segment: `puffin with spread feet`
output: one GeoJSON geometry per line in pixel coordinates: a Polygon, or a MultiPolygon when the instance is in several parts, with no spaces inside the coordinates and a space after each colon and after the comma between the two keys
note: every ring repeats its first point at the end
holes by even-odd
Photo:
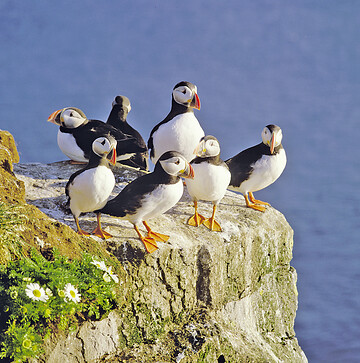
{"type": "Polygon", "coordinates": [[[122,132],[116,128],[99,120],[89,120],[80,109],[72,107],[68,107],[55,111],[49,116],[48,121],[60,126],[57,137],[58,146],[67,157],[76,162],[85,163],[89,161],[93,141],[99,137],[109,134],[115,138],[117,142],[117,162],[128,159],[136,153],[145,151],[147,146],[140,145],[136,139],[122,132]]]}
{"type": "Polygon", "coordinates": [[[195,212],[193,216],[189,218],[188,225],[197,226],[203,224],[212,231],[221,231],[220,225],[215,219],[216,209],[220,201],[224,196],[231,179],[231,175],[228,167],[224,161],[220,157],[220,146],[218,141],[214,136],[208,135],[203,138],[195,150],[197,157],[191,163],[195,174],[194,179],[186,181],[187,190],[192,198],[194,204],[195,212]],[[212,217],[206,219],[197,212],[197,204],[198,200],[212,201],[213,205],[212,217]]]}
{"type": "MultiPolygon", "coordinates": [[[[83,231],[79,225],[79,217],[81,213],[92,212],[103,207],[106,203],[115,185],[115,178],[109,166],[109,157],[111,162],[114,166],[116,162],[116,141],[112,136],[108,135],[96,139],[93,143],[89,161],[86,167],[77,171],[71,175],[65,189],[66,194],[69,199],[71,211],[74,217],[77,228],[77,232],[81,235],[90,235],[90,233],[83,231]]],[[[100,220],[100,213],[97,211],[97,228],[91,233],[104,239],[112,236],[110,234],[102,230],[100,220]]]]}
{"type": "Polygon", "coordinates": [[[151,160],[155,164],[160,156],[165,152],[171,150],[180,152],[189,162],[196,157],[194,151],[200,140],[205,135],[203,130],[194,114],[194,109],[200,109],[200,101],[197,92],[197,88],[193,83],[183,81],[175,85],[172,94],[172,105],[169,113],[166,118],[154,127],[151,132],[148,142],[148,146],[151,160]]]}
{"type": "Polygon", "coordinates": [[[110,113],[106,123],[116,128],[125,134],[130,136],[137,140],[138,145],[142,146],[146,150],[142,152],[138,152],[127,160],[123,160],[122,163],[123,164],[143,170],[148,170],[148,161],[149,155],[147,149],[146,144],[140,133],[131,126],[129,124],[127,121],[127,116],[131,109],[130,100],[125,96],[120,95],[116,96],[112,104],[112,109],[110,113]]]}
{"type": "Polygon", "coordinates": [[[240,192],[244,195],[247,207],[264,212],[266,208],[261,205],[270,205],[268,203],[257,200],[253,197],[253,192],[263,189],[276,181],[282,173],[286,165],[286,153],[281,143],[282,139],[282,131],[279,126],[270,124],[265,127],[262,132],[262,142],[241,152],[235,156],[226,161],[231,173],[231,181],[228,189],[240,192]]]}
{"type": "Polygon", "coordinates": [[[152,231],[146,221],[165,212],[174,206],[180,199],[183,193],[183,183],[180,177],[189,178],[194,178],[194,172],[191,166],[181,154],[175,151],[170,151],[165,153],[158,159],[153,172],[141,176],[130,183],[113,199],[109,200],[105,206],[97,211],[102,213],[128,220],[132,223],[136,232],[146,248],[147,252],[151,253],[158,249],[156,241],[161,241],[166,242],[169,238],[169,236],[152,231]],[[141,221],[148,232],[145,238],[139,230],[138,226],[141,221]]]}

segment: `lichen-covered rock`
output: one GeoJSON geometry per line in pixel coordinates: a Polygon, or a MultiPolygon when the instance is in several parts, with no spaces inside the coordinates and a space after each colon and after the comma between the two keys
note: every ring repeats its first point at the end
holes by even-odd
{"type": "MultiPolygon", "coordinates": [[[[91,323],[86,323],[90,331],[84,334],[84,326],[65,339],[61,340],[38,361],[48,361],[50,356],[59,361],[65,361],[62,355],[66,346],[72,353],[66,358],[67,362],[292,362],[307,362],[306,358],[298,344],[294,330],[294,322],[297,306],[296,272],[290,265],[293,243],[293,231],[281,213],[270,207],[263,213],[246,208],[243,197],[229,191],[219,206],[217,218],[224,232],[211,232],[203,226],[197,228],[188,226],[185,222],[194,210],[186,191],[180,202],[169,212],[148,222],[154,230],[171,236],[168,243],[158,243],[159,249],[150,255],[146,253],[130,223],[113,217],[102,215],[102,226],[115,237],[103,241],[96,237],[86,238],[100,243],[121,262],[127,274],[124,289],[125,303],[107,319],[116,323],[117,330],[108,320],[100,327],[109,327],[98,333],[91,334],[91,323]],[[96,347],[96,339],[107,338],[107,343],[96,347]],[[56,350],[60,355],[54,357],[56,350]]],[[[79,167],[66,162],[44,165],[38,164],[16,165],[14,170],[18,178],[24,182],[27,200],[63,226],[75,227],[71,214],[66,210],[64,188],[69,177],[79,167]]],[[[123,168],[115,170],[117,182],[115,194],[140,173],[123,168]]],[[[96,216],[90,213],[80,219],[81,226],[86,230],[92,230],[96,223],[96,216]]],[[[210,217],[212,207],[210,203],[199,203],[199,213],[210,217]]],[[[94,323],[95,331],[101,326],[94,323]]]]}
{"type": "Polygon", "coordinates": [[[19,157],[13,136],[7,131],[0,130],[0,202],[9,203],[20,202],[24,202],[25,198],[25,189],[23,183],[16,178],[13,173],[13,163],[19,163],[19,157]]]}

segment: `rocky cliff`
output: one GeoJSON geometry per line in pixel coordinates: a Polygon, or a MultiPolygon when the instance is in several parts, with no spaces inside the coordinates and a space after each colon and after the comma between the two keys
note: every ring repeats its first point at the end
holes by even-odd
{"type": "MultiPolygon", "coordinates": [[[[154,230],[171,236],[168,243],[158,243],[160,249],[148,255],[129,222],[106,216],[102,216],[102,226],[115,237],[104,241],[96,237],[80,237],[73,230],[74,222],[65,205],[64,187],[70,175],[80,167],[66,161],[49,164],[12,164],[18,161],[11,136],[7,132],[8,142],[1,131],[1,182],[5,188],[0,199],[7,203],[16,203],[24,208],[23,214],[31,213],[22,232],[24,246],[31,245],[43,251],[56,247],[72,258],[77,258],[80,250],[101,250],[114,256],[123,268],[123,304],[101,321],[87,321],[77,331],[66,335],[58,335],[44,343],[45,354],[32,362],[275,362],[307,362],[295,336],[294,323],[297,306],[296,271],[290,266],[293,242],[293,231],[282,214],[269,206],[264,214],[246,208],[242,196],[228,191],[219,208],[217,218],[224,232],[211,232],[203,226],[197,228],[187,226],[186,221],[193,211],[192,204],[186,192],[180,202],[166,214],[148,222],[154,230]]],[[[114,170],[117,181],[115,194],[140,173],[129,169],[118,168],[114,170]]],[[[84,230],[92,230],[97,222],[94,214],[87,214],[79,220],[84,230]]],[[[208,217],[211,213],[211,204],[199,203],[199,212],[208,217]]],[[[4,245],[8,257],[15,257],[4,245]]]]}

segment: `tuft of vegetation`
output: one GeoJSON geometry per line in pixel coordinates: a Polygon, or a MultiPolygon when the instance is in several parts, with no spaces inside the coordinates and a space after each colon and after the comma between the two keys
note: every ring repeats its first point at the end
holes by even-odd
{"type": "Polygon", "coordinates": [[[1,242],[0,249],[0,263],[4,263],[12,258],[17,258],[22,256],[22,247],[24,243],[19,240],[18,235],[18,231],[21,226],[26,220],[27,218],[23,211],[24,207],[20,204],[15,204],[11,205],[0,202],[0,238],[1,242]]]}
{"type": "Polygon", "coordinates": [[[9,262],[7,266],[0,265],[0,334],[1,342],[0,358],[8,358],[16,362],[22,362],[31,357],[36,357],[41,354],[43,341],[58,331],[70,332],[76,330],[80,322],[89,319],[101,319],[104,315],[118,306],[118,295],[120,297],[119,278],[106,263],[88,254],[84,254],[82,259],[72,261],[55,251],[51,261],[44,258],[36,249],[31,251],[30,257],[9,262]]]}

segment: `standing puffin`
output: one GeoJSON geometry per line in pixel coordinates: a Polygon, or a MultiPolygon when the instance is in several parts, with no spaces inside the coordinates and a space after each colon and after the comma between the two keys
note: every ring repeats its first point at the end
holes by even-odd
{"type": "MultiPolygon", "coordinates": [[[[111,163],[115,165],[116,159],[116,141],[112,136],[108,136],[100,137],[95,140],[92,145],[92,150],[89,161],[86,167],[78,171],[71,175],[65,189],[66,194],[69,199],[71,211],[74,217],[77,228],[77,232],[81,235],[90,235],[80,228],[78,219],[81,213],[91,212],[101,208],[105,205],[115,185],[115,178],[109,166],[109,161],[107,157],[111,157],[111,163]]],[[[100,213],[97,213],[97,228],[91,233],[104,239],[112,236],[101,229],[100,217],[100,213]]]]}
{"type": "Polygon", "coordinates": [[[224,196],[227,188],[230,182],[231,176],[228,166],[220,157],[220,146],[218,140],[213,136],[209,135],[203,138],[196,149],[197,158],[194,159],[191,163],[194,170],[194,179],[186,181],[188,191],[194,203],[195,212],[193,216],[188,219],[188,224],[194,226],[198,226],[203,223],[208,228],[213,231],[221,231],[221,228],[219,224],[215,219],[216,208],[220,201],[224,196]],[[206,219],[197,212],[197,200],[213,201],[213,210],[211,218],[206,219]]]}
{"type": "Polygon", "coordinates": [[[241,192],[245,198],[247,207],[264,212],[266,208],[258,204],[268,205],[270,204],[255,199],[252,193],[265,188],[277,180],[282,173],[286,165],[286,153],[281,143],[282,139],[282,131],[280,127],[272,124],[266,126],[262,132],[262,142],[241,152],[235,156],[226,161],[231,173],[231,179],[229,189],[241,192]]]}
{"type": "Polygon", "coordinates": [[[88,120],[85,115],[80,109],[72,107],[68,107],[54,112],[49,116],[48,121],[60,126],[57,137],[58,144],[63,153],[75,162],[88,162],[90,155],[93,141],[97,138],[106,135],[110,133],[117,141],[117,161],[121,163],[121,160],[128,159],[137,152],[145,151],[146,147],[139,144],[137,140],[127,135],[110,125],[98,120],[88,120]]]}
{"type": "Polygon", "coordinates": [[[180,152],[189,162],[196,157],[194,150],[201,138],[205,135],[203,130],[194,114],[193,108],[200,110],[200,101],[197,92],[197,88],[193,83],[183,81],[175,85],[172,94],[172,106],[170,111],[166,118],[154,127],[151,132],[148,142],[148,148],[151,149],[150,156],[154,165],[158,159],[164,152],[172,150],[180,152]]]}
{"type": "Polygon", "coordinates": [[[99,212],[126,219],[132,223],[140,239],[149,253],[154,252],[157,248],[156,240],[166,242],[169,238],[169,236],[154,232],[149,227],[146,220],[157,216],[165,212],[174,206],[180,199],[183,193],[183,183],[180,177],[193,178],[194,174],[192,167],[180,153],[174,151],[170,151],[165,153],[158,159],[153,172],[141,176],[130,183],[113,199],[109,200],[107,203],[99,212]],[[143,223],[148,233],[144,238],[138,228],[139,222],[143,223]]]}
{"type": "Polygon", "coordinates": [[[130,136],[137,140],[138,144],[143,147],[145,151],[137,153],[126,160],[122,161],[122,165],[123,164],[144,170],[148,170],[148,157],[149,157],[147,149],[146,144],[139,132],[129,125],[127,121],[127,116],[131,109],[130,100],[125,96],[120,95],[115,97],[115,99],[112,104],[112,109],[106,123],[116,128],[125,134],[130,136]]]}

